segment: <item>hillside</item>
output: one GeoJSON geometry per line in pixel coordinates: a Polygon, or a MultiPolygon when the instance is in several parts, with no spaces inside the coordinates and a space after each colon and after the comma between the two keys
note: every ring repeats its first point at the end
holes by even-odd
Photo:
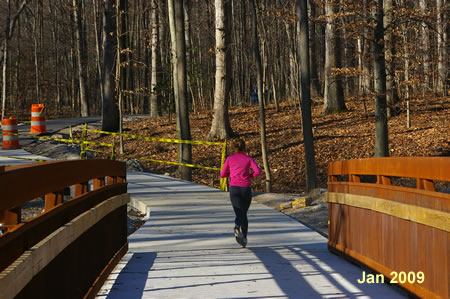
{"type": "MultiPolygon", "coordinates": [[[[364,112],[362,101],[347,101],[348,112],[330,115],[321,115],[321,106],[317,102],[313,107],[313,119],[318,185],[326,189],[327,163],[336,160],[372,157],[374,152],[375,130],[373,103],[366,103],[368,112],[364,112]]],[[[411,103],[411,128],[406,128],[406,112],[389,119],[389,150],[391,156],[450,156],[450,98],[437,98],[436,99],[416,100],[411,103]]],[[[280,111],[276,112],[273,105],[269,105],[266,109],[267,137],[269,153],[269,161],[273,177],[273,192],[282,193],[300,193],[304,191],[305,185],[303,140],[301,132],[301,117],[298,109],[291,103],[284,102],[280,107],[280,111]]],[[[262,166],[260,139],[258,106],[230,108],[230,118],[232,127],[236,135],[246,141],[249,154],[262,166]]],[[[176,146],[174,144],[124,139],[126,156],[143,157],[160,160],[176,161],[176,146]]],[[[163,117],[156,121],[147,119],[126,123],[124,131],[128,134],[165,138],[176,138],[175,121],[163,117]]],[[[220,146],[193,145],[193,164],[220,167],[220,146]]],[[[212,118],[212,111],[191,114],[190,120],[192,140],[206,140],[212,118]]],[[[219,173],[210,170],[193,169],[193,182],[219,187],[219,173]]],[[[157,173],[167,173],[176,177],[177,166],[148,162],[144,165],[151,171],[157,173]]],[[[254,191],[264,191],[264,174],[254,181],[254,191]]],[[[114,139],[118,145],[118,138],[109,136],[103,137],[91,134],[89,139],[110,142],[114,139]]]]}

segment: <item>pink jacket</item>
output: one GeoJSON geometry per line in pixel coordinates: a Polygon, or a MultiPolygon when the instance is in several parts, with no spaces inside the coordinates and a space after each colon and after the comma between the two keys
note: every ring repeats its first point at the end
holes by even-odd
{"type": "Polygon", "coordinates": [[[224,178],[230,176],[230,186],[249,187],[251,186],[251,178],[260,175],[261,171],[255,161],[250,157],[241,152],[236,152],[236,153],[228,157],[225,162],[222,170],[219,177],[224,178]],[[251,175],[249,171],[250,167],[253,169],[253,173],[251,175]]]}

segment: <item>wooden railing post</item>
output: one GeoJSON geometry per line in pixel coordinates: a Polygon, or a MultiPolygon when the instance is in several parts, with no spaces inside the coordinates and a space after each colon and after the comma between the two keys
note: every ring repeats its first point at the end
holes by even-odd
{"type": "Polygon", "coordinates": [[[108,176],[106,178],[106,184],[109,185],[117,183],[117,179],[116,177],[108,176]]]}
{"type": "Polygon", "coordinates": [[[19,207],[8,210],[0,211],[0,223],[1,223],[6,226],[15,225],[16,225],[21,222],[21,208],[19,207]]]}
{"type": "Polygon", "coordinates": [[[328,178],[328,182],[337,182],[338,181],[337,176],[333,175],[329,175],[328,178]]]}
{"type": "Polygon", "coordinates": [[[381,175],[377,175],[377,184],[390,185],[391,185],[391,181],[389,177],[381,175]]]}
{"type": "Polygon", "coordinates": [[[93,190],[99,189],[100,188],[104,186],[105,186],[105,177],[100,177],[102,178],[95,178],[93,181],[93,190]]]}
{"type": "Polygon", "coordinates": [[[359,183],[360,181],[360,177],[361,176],[352,174],[350,175],[349,176],[349,182],[355,182],[359,183]]]}
{"type": "Polygon", "coordinates": [[[435,189],[434,182],[431,180],[424,179],[418,178],[416,180],[416,188],[419,189],[431,191],[436,191],[435,189]]]}
{"type": "Polygon", "coordinates": [[[44,211],[46,212],[58,205],[62,203],[63,203],[64,197],[64,190],[60,190],[60,191],[53,192],[45,195],[45,206],[44,211]]]}
{"type": "Polygon", "coordinates": [[[77,197],[83,194],[88,192],[89,190],[89,182],[81,182],[83,183],[75,184],[74,187],[74,197],[77,197]]]}

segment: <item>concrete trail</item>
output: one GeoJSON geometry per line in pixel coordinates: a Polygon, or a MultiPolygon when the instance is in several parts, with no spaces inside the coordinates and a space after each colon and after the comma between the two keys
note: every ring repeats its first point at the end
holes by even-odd
{"type": "MultiPolygon", "coordinates": [[[[26,159],[49,160],[53,159],[38,155],[32,154],[20,148],[18,149],[11,149],[5,150],[0,147],[0,165],[4,165],[13,166],[27,164],[34,162],[26,159]]],[[[43,134],[43,135],[47,136],[55,133],[61,130],[70,126],[74,126],[86,123],[96,122],[100,121],[100,117],[87,117],[83,118],[67,118],[48,120],[46,121],[47,133],[43,134]]],[[[25,124],[21,123],[17,125],[19,134],[30,135],[37,135],[35,134],[30,134],[30,124],[25,124]]],[[[36,141],[36,138],[31,138],[27,137],[19,136],[19,143],[21,147],[26,146],[36,141]]],[[[0,134],[0,145],[2,141],[2,134],[0,134]]]]}
{"type": "Polygon", "coordinates": [[[405,296],[386,284],[360,284],[356,281],[361,278],[363,270],[327,251],[327,239],[293,219],[277,211],[253,201],[249,213],[249,226],[248,247],[243,249],[235,242],[233,233],[234,215],[226,192],[169,177],[146,173],[128,172],[128,191],[133,199],[134,206],[149,213],[149,219],[141,228],[129,237],[129,251],[114,270],[99,293],[97,298],[400,298],[405,296]]]}

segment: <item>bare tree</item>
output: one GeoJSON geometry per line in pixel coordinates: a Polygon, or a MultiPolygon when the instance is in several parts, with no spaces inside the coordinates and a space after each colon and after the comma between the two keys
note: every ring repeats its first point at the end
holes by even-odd
{"type": "Polygon", "coordinates": [[[323,95],[322,89],[320,85],[320,81],[318,71],[319,65],[320,51],[315,50],[319,48],[319,42],[320,44],[319,38],[320,38],[317,34],[318,26],[320,29],[320,25],[316,26],[316,22],[315,20],[317,16],[318,7],[317,3],[313,0],[309,0],[310,10],[310,16],[312,20],[310,28],[310,33],[311,49],[316,49],[313,51],[311,51],[311,96],[319,97],[323,95]]]}
{"type": "Polygon", "coordinates": [[[307,0],[296,0],[296,12],[299,24],[299,34],[298,43],[300,63],[301,101],[302,126],[304,141],[304,151],[306,179],[306,190],[307,192],[317,187],[315,159],[314,146],[312,128],[311,102],[310,91],[310,72],[309,41],[309,36],[307,6],[307,0]]]}
{"type": "MultiPolygon", "coordinates": [[[[177,129],[179,128],[178,137],[183,140],[191,140],[188,109],[187,92],[186,67],[186,53],[185,44],[184,21],[183,0],[169,0],[169,20],[171,23],[171,29],[172,51],[174,63],[174,70],[173,83],[177,106],[177,129]]],[[[191,144],[181,144],[179,155],[181,163],[188,164],[192,164],[192,151],[191,144]]],[[[180,166],[180,175],[182,179],[190,181],[192,180],[192,168],[185,166],[180,166]]]]}
{"type": "Polygon", "coordinates": [[[253,49],[256,61],[257,73],[257,84],[259,95],[259,104],[260,124],[260,128],[261,148],[264,168],[266,179],[265,178],[266,186],[266,192],[271,192],[272,188],[272,177],[269,163],[267,153],[266,131],[265,114],[264,102],[263,81],[262,76],[263,78],[261,58],[259,47],[259,42],[257,28],[257,20],[256,9],[254,0],[250,0],[250,8],[252,16],[252,25],[253,45],[253,49]]]}
{"type": "Polygon", "coordinates": [[[393,115],[393,109],[395,104],[399,101],[394,79],[395,77],[394,70],[395,72],[394,59],[395,55],[393,41],[393,0],[384,0],[384,16],[383,20],[386,30],[384,34],[384,41],[385,43],[384,48],[386,63],[386,92],[387,112],[387,116],[390,117],[393,115]]]}
{"type": "Polygon", "coordinates": [[[445,13],[447,4],[442,0],[436,0],[437,14],[437,35],[438,67],[437,90],[438,93],[444,96],[447,95],[447,91],[448,87],[446,86],[447,82],[447,76],[448,72],[447,63],[447,49],[448,45],[447,42],[447,38],[446,22],[445,13]]]}
{"type": "Polygon", "coordinates": [[[151,104],[150,111],[150,115],[152,119],[157,119],[159,115],[158,112],[158,91],[156,90],[158,83],[157,69],[159,56],[158,55],[159,44],[158,41],[159,26],[158,21],[158,13],[157,0],[152,0],[152,10],[151,14],[152,22],[152,29],[151,52],[151,87],[150,106],[151,104]]]}
{"type": "Polygon", "coordinates": [[[12,37],[15,27],[17,21],[20,15],[27,5],[29,0],[23,1],[15,15],[11,18],[11,5],[10,0],[7,0],[7,12],[5,28],[5,34],[3,42],[0,49],[0,64],[2,64],[2,109],[1,116],[3,120],[5,114],[6,102],[8,91],[8,68],[9,42],[12,37]]]}
{"type": "Polygon", "coordinates": [[[216,65],[215,78],[214,105],[214,115],[210,131],[208,135],[208,139],[227,139],[233,134],[229,119],[228,111],[232,70],[231,69],[231,50],[229,46],[231,39],[231,0],[215,0],[215,35],[216,39],[215,50],[216,65]]]}
{"type": "Polygon", "coordinates": [[[325,0],[325,12],[327,20],[325,34],[325,72],[324,100],[323,113],[328,114],[347,110],[345,105],[343,88],[341,76],[339,75],[333,75],[333,69],[340,68],[341,66],[341,58],[339,46],[340,41],[334,19],[335,19],[335,13],[334,8],[335,4],[335,0],[325,0]]]}
{"type": "MultiPolygon", "coordinates": [[[[422,21],[420,25],[420,32],[422,43],[421,48],[423,55],[422,54],[423,75],[423,79],[422,90],[423,96],[428,91],[429,85],[429,62],[430,58],[429,53],[429,44],[430,44],[427,25],[426,26],[426,22],[422,21]]],[[[427,12],[427,6],[425,0],[419,0],[419,5],[422,15],[425,16],[427,12]]]]}
{"type": "Polygon", "coordinates": [[[375,0],[374,17],[376,24],[374,31],[373,49],[374,63],[374,80],[375,102],[375,118],[376,124],[375,157],[385,157],[389,156],[388,145],[388,127],[387,122],[386,99],[386,81],[385,60],[383,47],[384,41],[383,10],[383,0],[375,0]]]}
{"type": "MultiPolygon", "coordinates": [[[[97,16],[98,10],[97,5],[98,7],[98,1],[96,0],[92,0],[93,9],[94,21],[94,26],[95,42],[96,48],[95,46],[96,54],[96,62],[98,77],[99,75],[101,79],[102,73],[101,59],[100,38],[97,23],[97,16]]],[[[100,99],[103,104],[103,97],[104,99],[103,92],[103,80],[99,79],[100,95],[100,99]]]]}
{"type": "Polygon", "coordinates": [[[73,7],[73,11],[75,26],[75,34],[76,52],[78,75],[79,87],[79,91],[81,111],[81,116],[89,116],[89,108],[87,86],[86,75],[86,49],[83,48],[85,43],[84,39],[85,37],[83,32],[82,23],[82,16],[81,5],[83,0],[72,0],[73,7]]]}
{"type": "Polygon", "coordinates": [[[103,80],[103,96],[104,94],[102,113],[102,130],[105,131],[115,132],[119,131],[119,109],[116,101],[115,82],[115,66],[116,42],[116,25],[114,7],[115,0],[104,0],[103,32],[103,46],[104,50],[103,55],[103,70],[102,74],[103,80]]]}

